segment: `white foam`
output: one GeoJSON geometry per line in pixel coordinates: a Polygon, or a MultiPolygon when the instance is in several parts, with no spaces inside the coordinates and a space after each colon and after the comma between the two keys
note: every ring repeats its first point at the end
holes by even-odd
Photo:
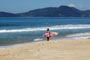
{"type": "Polygon", "coordinates": [[[35,41],[43,41],[45,39],[38,38],[36,39],[33,40],[35,41]]]}
{"type": "Polygon", "coordinates": [[[83,29],[90,28],[90,24],[87,24],[83,25],[59,25],[47,27],[42,27],[30,28],[17,29],[9,29],[11,30],[3,29],[5,30],[0,30],[0,33],[4,33],[15,32],[26,32],[33,31],[31,32],[36,31],[43,31],[47,29],[48,28],[50,28],[50,30],[55,30],[68,29],[83,29]]]}
{"type": "Polygon", "coordinates": [[[90,32],[86,32],[88,33],[78,33],[65,36],[71,38],[76,39],[86,39],[90,38],[90,32]]]}

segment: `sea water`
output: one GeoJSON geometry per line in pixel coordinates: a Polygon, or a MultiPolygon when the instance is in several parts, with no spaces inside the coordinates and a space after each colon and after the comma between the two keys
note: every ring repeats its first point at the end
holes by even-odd
{"type": "Polygon", "coordinates": [[[45,37],[43,35],[46,31],[47,28],[50,28],[50,31],[53,32],[58,32],[59,34],[58,36],[54,37],[51,38],[51,40],[59,39],[63,40],[63,39],[67,40],[68,39],[74,39],[89,38],[90,36],[90,18],[86,18],[72,17],[69,18],[67,17],[68,18],[64,17],[60,18],[54,17],[56,18],[52,17],[54,18],[49,17],[37,18],[28,18],[8,17],[10,18],[5,17],[1,17],[0,20],[0,43],[5,44],[5,43],[12,44],[28,42],[35,42],[35,40],[46,40],[44,39],[45,37]]]}

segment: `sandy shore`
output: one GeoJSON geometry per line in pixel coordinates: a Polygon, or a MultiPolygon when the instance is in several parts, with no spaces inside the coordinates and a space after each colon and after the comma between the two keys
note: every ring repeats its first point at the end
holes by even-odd
{"type": "Polygon", "coordinates": [[[16,46],[15,46],[8,48],[0,48],[0,60],[90,60],[90,40],[59,40],[55,41],[48,41],[50,42],[45,41],[38,43],[31,44],[27,44],[16,46]]]}

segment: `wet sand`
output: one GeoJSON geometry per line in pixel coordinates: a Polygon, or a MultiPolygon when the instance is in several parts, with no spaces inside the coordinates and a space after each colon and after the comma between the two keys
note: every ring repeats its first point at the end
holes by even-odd
{"type": "Polygon", "coordinates": [[[0,48],[0,60],[90,60],[90,40],[86,39],[87,40],[83,39],[85,40],[64,40],[50,41],[49,42],[47,41],[39,42],[31,44],[28,44],[16,45],[9,48],[0,48]]]}

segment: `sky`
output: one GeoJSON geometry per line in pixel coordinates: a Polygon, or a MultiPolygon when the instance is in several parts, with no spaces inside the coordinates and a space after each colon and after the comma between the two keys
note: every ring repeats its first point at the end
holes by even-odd
{"type": "Polygon", "coordinates": [[[90,10],[90,0],[0,0],[0,11],[8,12],[15,13],[20,13],[25,12],[36,9],[40,8],[51,7],[58,7],[62,5],[65,5],[75,7],[81,10],[90,10]]]}

